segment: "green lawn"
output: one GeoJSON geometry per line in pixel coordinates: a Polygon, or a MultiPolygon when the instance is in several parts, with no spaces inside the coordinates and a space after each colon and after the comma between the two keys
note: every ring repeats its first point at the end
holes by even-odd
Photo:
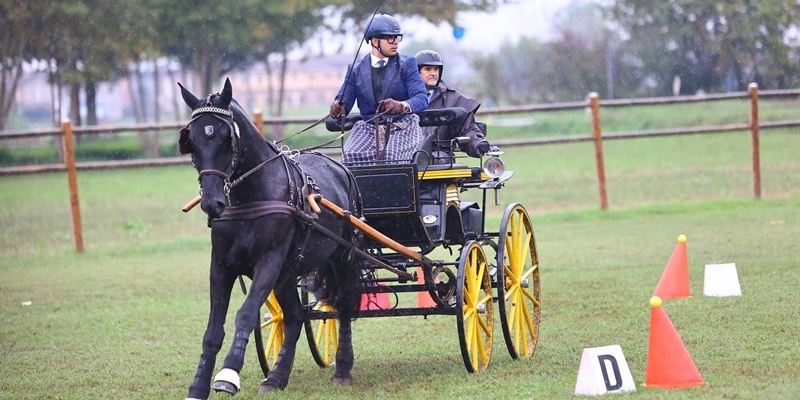
{"type": "MultiPolygon", "coordinates": [[[[501,192],[502,205],[487,205],[487,230],[496,230],[506,203],[520,202],[532,213],[541,266],[543,312],[538,349],[531,359],[511,361],[504,346],[500,326],[496,323],[492,361],[487,371],[469,376],[463,368],[454,318],[445,316],[362,319],[355,322],[355,382],[348,388],[331,387],[331,370],[320,370],[301,341],[288,390],[263,396],[256,395],[260,372],[252,345],[249,349],[239,399],[572,398],[583,348],[620,344],[637,385],[637,392],[615,396],[655,399],[743,398],[788,399],[800,397],[800,338],[800,310],[793,301],[800,281],[800,136],[797,129],[763,132],[761,145],[762,199],[753,199],[749,138],[747,132],[613,141],[604,144],[610,210],[600,211],[592,143],[507,148],[504,157],[516,174],[501,192]],[[675,390],[642,388],[647,358],[650,297],[680,234],[686,235],[692,298],[666,301],[664,307],[707,384],[698,388],[675,390]],[[742,297],[712,298],[702,296],[704,264],[736,262],[742,297]]],[[[0,399],[142,399],[183,398],[195,372],[208,310],[208,269],[210,246],[204,215],[198,209],[184,215],[179,208],[197,193],[196,172],[188,166],[79,172],[80,202],[86,252],[74,253],[66,175],[61,173],[0,177],[0,399]]],[[[243,295],[236,290],[232,304],[239,305],[243,295]]],[[[233,308],[226,327],[232,330],[233,308]]],[[[211,399],[228,398],[216,393],[211,399]]]]}
{"type": "MultiPolygon", "coordinates": [[[[539,344],[534,357],[516,362],[509,358],[496,322],[493,356],[487,372],[468,376],[460,359],[455,318],[446,316],[361,319],[355,323],[355,380],[351,388],[333,388],[329,382],[332,371],[317,368],[301,339],[293,377],[286,392],[259,397],[256,390],[260,372],[252,346],[242,375],[244,391],[235,398],[345,399],[396,398],[484,398],[487,392],[498,398],[571,398],[583,348],[620,344],[639,390],[623,396],[647,399],[670,398],[795,398],[800,392],[796,371],[800,368],[799,312],[793,301],[800,272],[800,197],[786,199],[705,201],[682,206],[643,207],[620,211],[547,214],[533,219],[541,263],[543,308],[539,344]],[[663,306],[708,385],[677,391],[642,388],[647,358],[650,297],[680,234],[686,234],[692,298],[666,301],[663,306]],[[743,296],[711,299],[702,295],[704,264],[736,262],[743,296]]],[[[68,250],[2,256],[0,282],[0,399],[182,398],[193,376],[207,313],[208,240],[203,231],[158,240],[132,236],[128,244],[90,244],[88,252],[78,255],[68,250]]],[[[232,304],[240,304],[243,295],[237,290],[232,304]]],[[[184,225],[203,224],[189,216],[184,225]]],[[[231,309],[227,329],[233,325],[231,309]]]]}

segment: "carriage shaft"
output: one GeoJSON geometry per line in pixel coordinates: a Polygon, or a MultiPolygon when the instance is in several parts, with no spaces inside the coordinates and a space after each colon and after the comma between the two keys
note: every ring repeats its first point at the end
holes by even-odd
{"type": "MultiPolygon", "coordinates": [[[[320,195],[310,195],[308,199],[313,209],[316,202],[322,205],[339,216],[346,219],[353,225],[373,239],[402,254],[425,265],[431,266],[431,261],[426,258],[420,253],[416,252],[386,236],[344,210],[340,207],[324,198],[320,195]]],[[[317,205],[315,211],[320,209],[317,205]]]]}

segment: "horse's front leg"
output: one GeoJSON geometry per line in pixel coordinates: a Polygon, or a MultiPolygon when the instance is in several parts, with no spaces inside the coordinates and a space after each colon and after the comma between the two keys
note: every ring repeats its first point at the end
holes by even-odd
{"type": "Polygon", "coordinates": [[[260,394],[277,389],[283,390],[288,384],[296,352],[296,345],[300,335],[305,314],[299,299],[296,287],[293,278],[280,288],[276,293],[276,297],[280,305],[283,312],[284,334],[284,340],[274,366],[271,370],[267,378],[261,382],[259,392],[260,394]]]}
{"type": "Polygon", "coordinates": [[[208,321],[202,344],[202,354],[197,368],[195,377],[189,389],[187,399],[207,399],[210,393],[210,386],[211,376],[215,366],[216,357],[222,345],[225,336],[224,327],[225,318],[228,310],[231,292],[235,277],[224,274],[224,268],[218,260],[212,254],[212,263],[210,277],[210,309],[208,321]]]}
{"type": "Polygon", "coordinates": [[[260,260],[253,265],[253,278],[249,292],[235,318],[235,334],[229,351],[223,363],[223,367],[216,375],[212,386],[214,390],[234,394],[241,388],[239,374],[244,364],[244,358],[247,344],[251,333],[258,324],[260,309],[275,285],[280,269],[284,264],[284,255],[289,242],[267,251],[263,256],[252,258],[260,260]]]}

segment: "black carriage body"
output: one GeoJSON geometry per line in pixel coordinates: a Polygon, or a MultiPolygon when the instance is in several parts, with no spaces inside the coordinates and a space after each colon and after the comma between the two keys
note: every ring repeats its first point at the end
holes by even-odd
{"type": "MultiPolygon", "coordinates": [[[[481,179],[480,170],[463,164],[439,165],[426,165],[421,171],[415,163],[402,163],[350,167],[363,199],[363,215],[369,225],[404,246],[419,248],[421,253],[426,254],[434,248],[441,245],[463,244],[468,238],[475,238],[483,234],[483,213],[475,202],[461,202],[457,193],[465,183],[481,179]]],[[[365,247],[371,249],[383,247],[381,243],[369,239],[365,247]]]]}
{"type": "MultiPolygon", "coordinates": [[[[361,194],[364,238],[360,269],[362,300],[359,318],[406,316],[455,315],[464,364],[469,372],[479,372],[487,367],[491,351],[494,302],[498,304],[503,336],[512,358],[530,357],[536,344],[540,314],[539,268],[532,228],[527,213],[520,204],[510,204],[506,209],[498,231],[485,230],[485,211],[488,191],[495,191],[495,203],[499,202],[497,192],[513,174],[510,170],[497,177],[488,177],[481,167],[458,163],[436,164],[432,158],[433,134],[420,144],[412,160],[348,166],[361,194]],[[433,251],[441,247],[458,250],[453,260],[429,259],[433,251]],[[482,190],[482,202],[462,201],[460,193],[471,189],[482,190]],[[417,293],[416,307],[399,294],[417,293]]],[[[337,324],[338,313],[332,306],[315,300],[300,281],[297,287],[306,310],[304,325],[312,355],[319,366],[333,365],[336,344],[331,333],[337,324]]],[[[459,123],[466,116],[463,109],[422,110],[419,114],[421,126],[459,123]]],[[[330,131],[348,131],[361,116],[353,115],[337,119],[328,118],[326,125],[330,131]]],[[[275,317],[273,310],[280,310],[279,304],[267,300],[268,312],[261,327],[268,327],[281,316],[275,317]]],[[[266,355],[261,351],[262,370],[268,370],[266,355]]],[[[274,348],[257,341],[257,347],[267,349],[274,348]]],[[[457,157],[455,161],[463,161],[466,157],[457,157]]]]}

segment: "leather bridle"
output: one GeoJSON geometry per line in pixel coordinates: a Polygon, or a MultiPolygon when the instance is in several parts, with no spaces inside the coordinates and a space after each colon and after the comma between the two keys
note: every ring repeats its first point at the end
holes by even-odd
{"type": "MultiPolygon", "coordinates": [[[[234,180],[231,180],[232,176],[237,164],[237,156],[239,152],[240,133],[238,125],[233,118],[233,114],[230,108],[223,108],[210,105],[210,95],[206,106],[200,107],[196,109],[192,112],[192,118],[185,128],[181,129],[180,138],[180,150],[182,154],[192,153],[188,139],[189,125],[205,114],[210,114],[217,119],[227,125],[231,133],[231,141],[232,155],[230,164],[227,171],[221,171],[217,169],[210,168],[199,170],[198,183],[203,176],[208,175],[212,175],[217,176],[223,179],[223,192],[230,205],[230,200],[229,195],[231,190],[246,178],[271,161],[283,155],[279,153],[255,166],[234,180]]],[[[206,134],[209,135],[213,134],[213,128],[206,127],[206,134]]]]}

